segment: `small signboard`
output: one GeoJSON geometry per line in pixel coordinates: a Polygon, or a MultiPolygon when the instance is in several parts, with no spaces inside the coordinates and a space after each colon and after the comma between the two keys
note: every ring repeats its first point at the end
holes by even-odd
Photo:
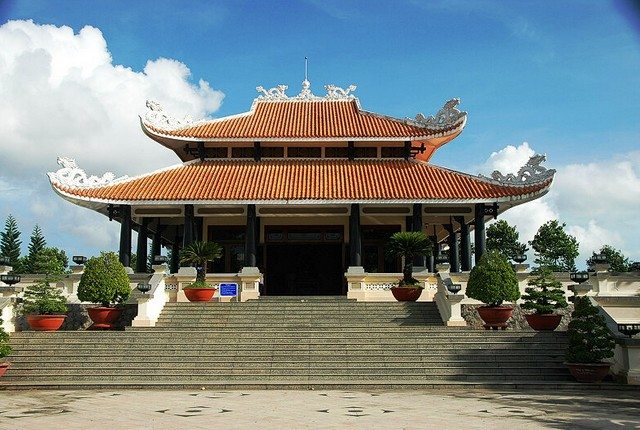
{"type": "Polygon", "coordinates": [[[238,293],[238,284],[236,283],[223,283],[219,284],[219,296],[222,297],[237,297],[238,293]]]}

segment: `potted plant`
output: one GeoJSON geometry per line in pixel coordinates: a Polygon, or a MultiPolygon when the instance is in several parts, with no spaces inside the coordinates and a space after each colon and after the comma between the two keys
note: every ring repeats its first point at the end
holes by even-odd
{"type": "Polygon", "coordinates": [[[412,277],[414,257],[430,255],[432,247],[430,239],[422,232],[397,232],[391,236],[387,245],[386,251],[388,255],[395,258],[400,257],[404,258],[403,277],[399,282],[397,286],[391,288],[391,292],[398,301],[416,301],[421,295],[423,288],[419,281],[412,277]]]}
{"type": "Polygon", "coordinates": [[[513,268],[502,254],[494,250],[484,254],[477,265],[471,270],[466,290],[467,296],[486,304],[476,309],[484,322],[485,329],[506,329],[508,319],[512,316],[513,307],[502,305],[504,301],[514,302],[520,298],[520,294],[517,277],[513,268]]]}
{"type": "Polygon", "coordinates": [[[9,336],[4,330],[2,325],[3,321],[0,318],[0,376],[3,376],[10,364],[8,361],[4,360],[5,357],[11,353],[12,349],[9,344],[9,336]]]}
{"type": "Polygon", "coordinates": [[[551,269],[545,266],[541,266],[531,273],[536,276],[528,282],[529,287],[525,289],[526,294],[522,297],[524,302],[521,306],[522,309],[536,311],[532,314],[526,314],[525,318],[530,327],[538,331],[548,330],[552,331],[556,329],[561,321],[562,315],[554,313],[554,310],[566,308],[568,306],[561,283],[555,278],[551,269]]]}
{"type": "Polygon", "coordinates": [[[113,329],[116,321],[122,313],[121,305],[129,298],[131,291],[129,279],[124,267],[114,252],[102,252],[99,256],[91,258],[86,262],[85,269],[80,279],[78,290],[78,300],[100,304],[100,306],[87,309],[89,316],[94,323],[90,328],[95,329],[113,329]]]}
{"type": "Polygon", "coordinates": [[[180,254],[180,262],[184,264],[189,264],[196,268],[196,281],[184,287],[183,290],[188,300],[193,302],[206,301],[210,301],[215,293],[217,289],[211,285],[205,282],[206,272],[206,266],[208,262],[222,257],[222,247],[218,244],[214,242],[208,242],[198,241],[192,243],[184,248],[180,254]]]}
{"type": "Polygon", "coordinates": [[[49,283],[53,280],[47,277],[42,281],[37,283],[29,287],[24,294],[24,299],[20,310],[21,314],[25,315],[27,322],[32,330],[43,331],[54,331],[59,329],[66,319],[67,305],[67,301],[59,289],[49,283]]]}
{"type": "Polygon", "coordinates": [[[610,363],[602,362],[603,359],[614,356],[615,340],[607,326],[604,318],[592,303],[590,298],[586,296],[574,298],[574,310],[571,315],[572,319],[569,324],[568,329],[569,344],[565,356],[566,364],[574,378],[579,382],[601,382],[609,371],[610,363]]]}

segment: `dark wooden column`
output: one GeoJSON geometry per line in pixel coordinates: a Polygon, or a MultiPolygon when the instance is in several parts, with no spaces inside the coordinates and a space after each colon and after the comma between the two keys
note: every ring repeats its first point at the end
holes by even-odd
{"type": "Polygon", "coordinates": [[[194,220],[194,230],[195,228],[194,234],[195,240],[199,241],[203,241],[203,229],[204,219],[201,217],[195,217],[194,220]]]}
{"type": "Polygon", "coordinates": [[[176,234],[176,239],[173,243],[171,247],[171,251],[170,272],[173,273],[177,273],[179,269],[180,265],[180,250],[177,236],[176,234]]]}
{"type": "Polygon", "coordinates": [[[139,225],[137,243],[137,249],[136,254],[137,256],[135,272],[138,273],[143,273],[147,272],[148,248],[147,240],[148,234],[148,230],[149,218],[142,218],[141,224],[139,225]]]}
{"type": "Polygon", "coordinates": [[[245,240],[245,256],[244,263],[246,267],[256,267],[256,248],[257,250],[256,241],[256,208],[254,204],[249,204],[247,207],[247,218],[245,240]]]}
{"type": "Polygon", "coordinates": [[[349,235],[350,257],[350,266],[362,266],[362,257],[361,238],[360,215],[359,204],[351,204],[351,210],[349,226],[349,235]]]}
{"type": "MultiPolygon", "coordinates": [[[[417,232],[423,232],[422,213],[422,204],[413,204],[412,227],[412,231],[417,232]]],[[[421,255],[414,256],[414,263],[413,261],[414,266],[422,267],[426,267],[426,257],[421,255]]]]}
{"type": "Polygon", "coordinates": [[[444,226],[449,234],[448,238],[449,252],[449,256],[450,272],[455,273],[459,272],[459,252],[457,236],[454,225],[451,223],[444,226]]]}
{"type": "Polygon", "coordinates": [[[471,248],[469,226],[467,225],[463,216],[453,217],[460,225],[460,234],[461,238],[460,242],[461,252],[461,271],[469,271],[471,268],[471,248]]]}
{"type": "Polygon", "coordinates": [[[485,206],[482,202],[475,205],[474,233],[475,249],[475,264],[477,265],[480,259],[485,252],[486,245],[485,226],[484,218],[485,206]]]}
{"type": "Polygon", "coordinates": [[[184,219],[183,242],[183,247],[187,246],[194,242],[195,238],[194,229],[195,231],[194,212],[194,206],[189,204],[184,206],[184,219]]]}
{"type": "Polygon", "coordinates": [[[164,226],[160,224],[160,218],[156,218],[156,225],[155,230],[153,234],[152,241],[152,257],[155,258],[155,256],[161,255],[162,233],[164,226]]]}
{"type": "Polygon", "coordinates": [[[131,216],[131,206],[127,205],[120,205],[119,209],[121,220],[120,240],[119,247],[119,260],[125,267],[129,267],[131,260],[131,229],[132,225],[131,216]]]}
{"type": "Polygon", "coordinates": [[[260,161],[262,156],[261,142],[257,141],[255,142],[254,143],[254,153],[253,155],[254,161],[260,161]]]}
{"type": "Polygon", "coordinates": [[[434,273],[435,273],[435,258],[437,257],[439,250],[439,246],[437,238],[436,229],[435,224],[433,227],[433,235],[429,237],[432,243],[433,248],[428,260],[428,268],[429,272],[434,273]]]}

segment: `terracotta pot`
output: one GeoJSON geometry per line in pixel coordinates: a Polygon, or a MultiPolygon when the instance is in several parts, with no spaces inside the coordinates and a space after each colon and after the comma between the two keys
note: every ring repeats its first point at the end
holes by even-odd
{"type": "Polygon", "coordinates": [[[584,383],[600,383],[608,375],[611,364],[607,363],[586,364],[578,363],[566,363],[572,376],[579,382],[584,383]]]}
{"type": "Polygon", "coordinates": [[[89,329],[98,329],[111,330],[115,328],[114,324],[120,316],[122,312],[122,309],[113,307],[95,307],[87,309],[89,316],[94,323],[89,329]]]}
{"type": "Polygon", "coordinates": [[[0,363],[0,377],[4,375],[4,374],[7,370],[10,365],[10,363],[6,362],[2,363],[0,363]]]}
{"type": "Polygon", "coordinates": [[[552,331],[556,329],[559,325],[562,319],[562,315],[554,314],[537,314],[526,314],[525,318],[527,322],[531,328],[537,331],[552,331]]]}
{"type": "Polygon", "coordinates": [[[391,291],[396,300],[402,302],[406,301],[411,302],[415,302],[420,296],[423,290],[422,288],[393,287],[392,286],[391,291]]]}
{"type": "Polygon", "coordinates": [[[503,306],[483,306],[477,308],[478,313],[484,322],[484,329],[505,329],[507,326],[507,322],[512,315],[513,311],[513,307],[503,306]]]}
{"type": "Polygon", "coordinates": [[[194,302],[205,302],[210,301],[213,297],[217,289],[215,288],[184,288],[185,295],[189,301],[194,302]]]}
{"type": "Polygon", "coordinates": [[[26,319],[29,325],[32,330],[41,331],[56,331],[61,327],[65,320],[67,316],[62,314],[57,315],[27,315],[26,319]]]}

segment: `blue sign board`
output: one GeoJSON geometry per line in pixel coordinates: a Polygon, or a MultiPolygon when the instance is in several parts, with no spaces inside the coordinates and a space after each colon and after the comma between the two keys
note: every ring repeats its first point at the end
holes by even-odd
{"type": "Polygon", "coordinates": [[[236,297],[238,294],[238,284],[236,283],[222,283],[219,285],[219,289],[220,293],[219,292],[220,297],[236,297]]]}

